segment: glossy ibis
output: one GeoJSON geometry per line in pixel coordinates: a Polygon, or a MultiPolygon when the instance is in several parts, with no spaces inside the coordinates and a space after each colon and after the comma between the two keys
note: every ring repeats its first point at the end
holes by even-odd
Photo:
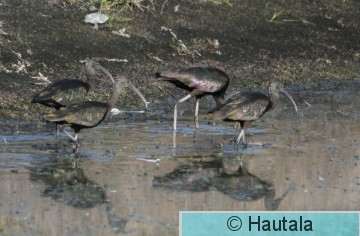
{"type": "Polygon", "coordinates": [[[224,101],[224,96],[230,80],[227,74],[219,69],[215,67],[207,65],[201,65],[197,66],[182,67],[171,70],[160,72],[155,75],[162,80],[170,82],[177,86],[190,92],[189,94],[177,101],[174,107],[174,117],[173,130],[176,131],[177,123],[177,108],[179,104],[191,98],[192,97],[196,97],[196,101],[194,121],[197,129],[198,127],[198,120],[199,102],[202,96],[208,95],[212,95],[218,106],[224,101]]]}
{"type": "Polygon", "coordinates": [[[245,131],[251,122],[257,119],[263,115],[273,107],[279,98],[279,94],[280,92],[287,96],[293,104],[297,112],[297,108],[296,104],[290,95],[283,87],[283,85],[277,82],[271,82],[268,91],[268,96],[262,93],[258,92],[246,92],[240,93],[231,97],[224,103],[215,108],[208,112],[209,118],[215,119],[219,119],[225,121],[235,122],[239,122],[242,129],[239,135],[236,140],[237,145],[242,138],[243,145],[245,143],[245,131]]]}
{"type": "MultiPolygon", "coordinates": [[[[45,88],[34,96],[31,103],[38,103],[49,107],[53,107],[57,110],[68,105],[80,102],[84,100],[86,95],[90,89],[91,85],[87,82],[76,79],[65,79],[52,83],[45,88]]],[[[85,65],[85,71],[88,81],[96,77],[96,70],[94,69],[99,69],[107,75],[112,81],[114,84],[114,81],[110,73],[97,62],[93,60],[88,60],[85,65]]]]}
{"type": "Polygon", "coordinates": [[[80,143],[78,141],[78,135],[81,129],[94,127],[100,124],[115,105],[116,101],[120,94],[123,87],[128,87],[134,91],[138,95],[142,98],[147,107],[147,102],[139,91],[133,86],[131,82],[127,80],[124,76],[117,76],[115,81],[109,101],[105,103],[96,101],[85,101],[78,103],[72,104],[59,110],[57,110],[44,116],[45,120],[59,124],[65,124],[70,126],[75,132],[75,136],[73,136],[64,129],[64,133],[68,135],[76,144],[74,151],[78,151],[80,143]]]}
{"type": "MultiPolygon", "coordinates": [[[[95,60],[88,60],[85,64],[85,70],[87,81],[84,81],[76,79],[64,79],[53,83],[49,85],[41,91],[34,96],[31,102],[34,103],[38,103],[46,106],[55,108],[57,110],[63,107],[69,106],[71,104],[77,103],[83,101],[91,86],[88,82],[96,78],[96,69],[100,70],[107,75],[110,80],[114,83],[114,81],[111,74],[95,60]]],[[[59,133],[59,129],[57,125],[57,136],[59,133]]]]}

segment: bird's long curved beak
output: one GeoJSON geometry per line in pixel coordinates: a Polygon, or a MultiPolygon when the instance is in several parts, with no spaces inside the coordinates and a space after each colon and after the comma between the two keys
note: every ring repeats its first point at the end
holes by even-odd
{"type": "Polygon", "coordinates": [[[148,103],[145,98],[139,90],[129,81],[128,82],[128,87],[136,93],[143,101],[145,105],[146,110],[148,107],[148,103]]]}
{"type": "Polygon", "coordinates": [[[297,106],[295,102],[289,93],[284,89],[281,90],[281,91],[284,95],[288,97],[289,99],[293,104],[295,108],[295,111],[298,112],[298,110],[297,106]]]}
{"type": "Polygon", "coordinates": [[[107,75],[110,80],[111,80],[113,84],[115,83],[114,79],[112,75],[109,71],[99,64],[97,62],[96,67],[100,70],[105,74],[107,75]]]}

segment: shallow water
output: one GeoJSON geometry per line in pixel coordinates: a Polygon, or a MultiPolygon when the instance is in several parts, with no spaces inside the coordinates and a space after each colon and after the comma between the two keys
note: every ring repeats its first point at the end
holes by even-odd
{"type": "MultiPolygon", "coordinates": [[[[214,125],[201,117],[199,130],[195,131],[190,112],[186,112],[179,118],[176,142],[177,147],[173,149],[172,115],[152,115],[150,110],[146,121],[138,114],[133,114],[129,120],[126,114],[110,117],[101,125],[96,128],[82,131],[80,153],[75,156],[71,153],[72,145],[64,135],[56,139],[52,125],[23,123],[17,124],[1,123],[0,149],[1,200],[0,233],[7,235],[109,235],[119,233],[129,235],[178,235],[178,210],[232,211],[281,210],[360,210],[360,125],[359,82],[337,83],[333,82],[326,85],[308,84],[311,94],[294,86],[288,89],[298,104],[301,114],[295,114],[289,102],[283,99],[279,107],[251,125],[247,132],[248,147],[234,145],[232,141],[239,131],[233,129],[233,124],[218,122],[214,125]]],[[[200,113],[206,114],[206,104],[200,113]]],[[[179,108],[186,111],[186,104],[179,108]]]]}

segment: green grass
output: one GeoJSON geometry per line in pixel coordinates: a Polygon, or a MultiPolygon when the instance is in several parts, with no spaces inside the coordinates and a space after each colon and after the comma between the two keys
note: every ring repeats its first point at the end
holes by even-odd
{"type": "Polygon", "coordinates": [[[109,20],[107,24],[110,29],[111,29],[114,23],[117,22],[123,22],[130,21],[133,19],[130,17],[128,17],[126,12],[135,10],[136,8],[142,11],[149,8],[142,4],[143,0],[92,0],[92,4],[98,4],[99,6],[99,12],[103,12],[107,14],[109,16],[109,20]]]}
{"type": "Polygon", "coordinates": [[[281,10],[279,11],[274,13],[271,19],[269,20],[272,22],[278,22],[279,20],[279,18],[283,12],[283,10],[281,10]]]}
{"type": "Polygon", "coordinates": [[[143,4],[142,5],[143,0],[100,0],[100,11],[108,11],[113,9],[120,10],[118,9],[125,10],[130,10],[139,9],[143,11],[144,7],[145,8],[143,4]]]}

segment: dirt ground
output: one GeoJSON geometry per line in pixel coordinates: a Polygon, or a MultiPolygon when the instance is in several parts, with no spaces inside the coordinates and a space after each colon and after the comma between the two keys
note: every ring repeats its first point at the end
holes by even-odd
{"type": "MultiPolygon", "coordinates": [[[[232,4],[217,4],[213,1],[199,0],[163,0],[143,1],[143,8],[129,8],[114,19],[102,25],[96,31],[91,25],[84,22],[84,16],[99,6],[84,0],[71,5],[66,0],[0,0],[0,17],[2,34],[0,36],[0,115],[3,119],[34,120],[45,110],[39,105],[30,104],[31,97],[45,86],[36,84],[40,73],[51,81],[67,78],[84,78],[82,61],[88,58],[95,58],[114,74],[126,74],[154,106],[161,106],[170,99],[174,99],[171,94],[184,94],[180,90],[155,80],[154,73],[165,68],[194,64],[210,64],[223,69],[232,79],[230,93],[243,88],[263,86],[264,82],[270,79],[279,79],[288,84],[298,84],[302,86],[304,81],[356,79],[360,78],[360,0],[322,0],[294,1],[270,0],[266,1],[238,0],[228,1],[232,4]],[[124,28],[126,36],[119,35],[124,28]]],[[[106,83],[102,82],[90,95],[91,99],[106,99],[106,83]]],[[[125,104],[131,100],[124,97],[119,101],[125,104]]],[[[140,105],[135,100],[129,105],[140,105]]],[[[105,12],[112,16],[113,12],[105,12]]]]}

